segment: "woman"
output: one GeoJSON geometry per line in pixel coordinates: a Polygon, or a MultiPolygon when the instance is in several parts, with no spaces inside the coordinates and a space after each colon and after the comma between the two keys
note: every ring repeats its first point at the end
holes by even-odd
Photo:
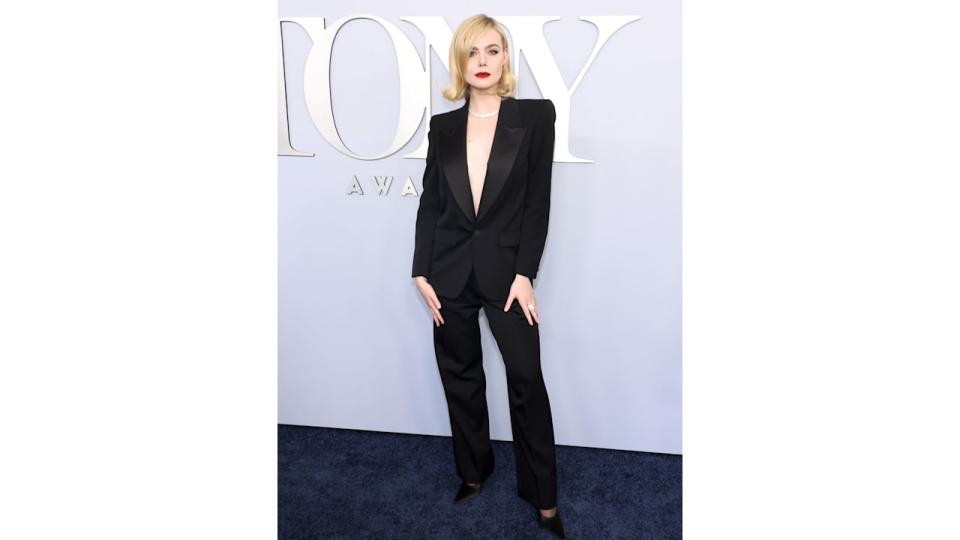
{"type": "Polygon", "coordinates": [[[564,531],[556,505],[557,481],[552,416],[540,366],[539,317],[532,282],[537,273],[547,233],[554,144],[555,108],[549,99],[515,99],[515,78],[511,72],[506,36],[498,21],[481,14],[466,19],[455,31],[449,53],[452,84],[442,92],[448,100],[467,99],[461,108],[431,117],[428,135],[428,152],[416,222],[413,278],[434,319],[434,347],[451,423],[455,463],[461,484],[453,501],[459,502],[479,494],[484,480],[493,472],[494,460],[489,434],[478,313],[482,306],[506,367],[518,495],[538,509],[538,524],[564,539],[564,531]]]}

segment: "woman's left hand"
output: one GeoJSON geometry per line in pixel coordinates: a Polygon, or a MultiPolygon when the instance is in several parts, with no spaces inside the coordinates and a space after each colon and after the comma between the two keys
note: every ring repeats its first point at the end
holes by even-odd
{"type": "Polygon", "coordinates": [[[534,321],[538,324],[540,324],[537,306],[534,291],[531,280],[526,276],[517,274],[510,290],[504,309],[505,312],[509,310],[511,304],[514,299],[518,301],[531,327],[534,321]],[[534,309],[528,308],[532,305],[534,309]]]}

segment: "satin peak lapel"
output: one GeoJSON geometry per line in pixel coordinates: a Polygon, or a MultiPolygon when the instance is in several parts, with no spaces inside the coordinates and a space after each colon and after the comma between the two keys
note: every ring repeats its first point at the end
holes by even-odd
{"type": "Polygon", "coordinates": [[[493,204],[506,182],[513,167],[526,130],[522,125],[517,101],[513,98],[505,98],[501,103],[492,143],[478,212],[475,217],[473,210],[473,199],[470,187],[466,154],[466,128],[468,111],[466,102],[455,114],[453,126],[442,131],[441,148],[440,154],[445,177],[458,205],[471,222],[478,222],[493,204]]]}

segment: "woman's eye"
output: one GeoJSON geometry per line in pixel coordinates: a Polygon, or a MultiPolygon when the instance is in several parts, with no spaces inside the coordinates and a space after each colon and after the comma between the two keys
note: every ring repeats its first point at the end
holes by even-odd
{"type": "Polygon", "coordinates": [[[491,54],[493,55],[495,55],[499,52],[495,50],[491,50],[491,54]]]}

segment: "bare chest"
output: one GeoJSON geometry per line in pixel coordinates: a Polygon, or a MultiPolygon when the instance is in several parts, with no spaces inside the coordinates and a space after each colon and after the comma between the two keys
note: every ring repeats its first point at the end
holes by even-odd
{"type": "Polygon", "coordinates": [[[496,126],[496,119],[494,118],[489,121],[469,121],[467,127],[467,138],[466,147],[468,174],[474,199],[475,212],[478,207],[485,177],[496,126]]]}

